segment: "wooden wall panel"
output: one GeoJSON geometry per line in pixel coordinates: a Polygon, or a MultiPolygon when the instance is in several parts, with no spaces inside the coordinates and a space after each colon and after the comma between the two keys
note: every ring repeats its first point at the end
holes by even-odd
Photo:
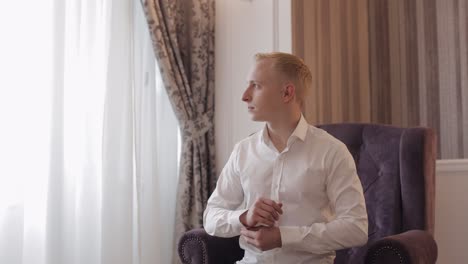
{"type": "Polygon", "coordinates": [[[468,158],[468,1],[460,1],[460,9],[459,7],[460,14],[459,19],[460,31],[460,56],[461,60],[460,62],[461,80],[460,85],[461,97],[461,114],[462,120],[460,125],[462,126],[461,130],[461,134],[463,139],[460,143],[463,147],[463,155],[460,155],[460,157],[468,158]]]}
{"type": "Polygon", "coordinates": [[[468,158],[468,0],[293,0],[293,30],[297,31],[293,39],[293,52],[302,57],[311,68],[314,80],[312,90],[307,100],[305,114],[310,123],[346,122],[344,121],[384,123],[402,126],[428,126],[434,128],[439,136],[439,158],[468,158]]]}

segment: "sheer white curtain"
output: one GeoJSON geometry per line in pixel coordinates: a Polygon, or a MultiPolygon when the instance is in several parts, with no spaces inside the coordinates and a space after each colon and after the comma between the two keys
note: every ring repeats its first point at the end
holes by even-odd
{"type": "Polygon", "coordinates": [[[158,75],[145,20],[138,0],[25,0],[21,1],[1,1],[0,6],[0,31],[3,35],[0,50],[0,212],[0,263],[16,264],[133,263],[171,263],[171,255],[179,142],[177,123],[158,75]]]}

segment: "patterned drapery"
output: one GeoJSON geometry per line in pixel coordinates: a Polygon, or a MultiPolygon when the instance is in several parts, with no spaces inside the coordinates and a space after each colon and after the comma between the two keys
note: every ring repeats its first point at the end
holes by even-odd
{"type": "MultiPolygon", "coordinates": [[[[180,125],[182,137],[182,144],[176,214],[175,233],[176,242],[182,233],[190,229],[202,226],[204,208],[209,197],[216,184],[214,126],[214,41],[215,5],[214,0],[142,0],[143,6],[152,38],[154,51],[168,95],[180,125]]],[[[167,177],[176,177],[176,175],[167,175],[167,177]]]]}

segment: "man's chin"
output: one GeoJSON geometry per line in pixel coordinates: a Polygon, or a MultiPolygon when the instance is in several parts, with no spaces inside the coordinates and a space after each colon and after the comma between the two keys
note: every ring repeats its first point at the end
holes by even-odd
{"type": "Polygon", "coordinates": [[[251,115],[251,120],[255,122],[263,122],[266,120],[264,120],[260,117],[253,115],[251,115]]]}

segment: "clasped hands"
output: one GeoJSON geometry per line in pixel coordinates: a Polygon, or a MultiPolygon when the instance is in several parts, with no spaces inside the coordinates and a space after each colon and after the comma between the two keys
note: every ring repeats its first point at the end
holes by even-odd
{"type": "Polygon", "coordinates": [[[240,221],[246,227],[241,229],[241,235],[246,241],[248,243],[263,251],[270,250],[282,246],[280,230],[275,224],[275,223],[283,213],[282,208],[282,204],[266,198],[258,198],[250,208],[239,217],[240,221]]]}

